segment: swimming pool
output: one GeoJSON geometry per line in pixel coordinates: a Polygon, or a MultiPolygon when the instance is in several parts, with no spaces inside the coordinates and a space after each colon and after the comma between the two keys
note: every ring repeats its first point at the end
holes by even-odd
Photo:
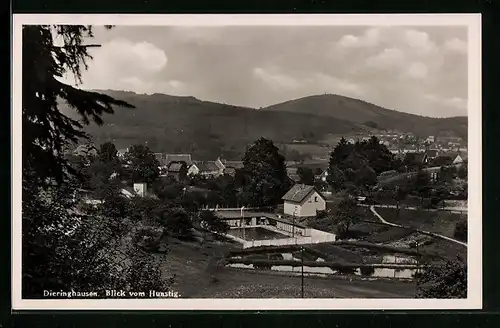
{"type": "Polygon", "coordinates": [[[288,236],[280,233],[276,232],[260,227],[250,227],[248,228],[242,228],[230,229],[228,233],[233,236],[243,239],[247,241],[258,240],[267,240],[276,239],[289,238],[288,236]]]}

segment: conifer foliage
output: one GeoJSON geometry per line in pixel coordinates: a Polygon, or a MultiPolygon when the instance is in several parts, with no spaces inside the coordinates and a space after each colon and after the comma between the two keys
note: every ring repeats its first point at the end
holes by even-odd
{"type": "Polygon", "coordinates": [[[23,173],[31,179],[35,179],[44,184],[49,179],[60,183],[68,173],[73,172],[62,154],[70,144],[87,137],[82,127],[93,122],[102,126],[102,113],[114,113],[113,106],[134,107],[127,103],[96,92],[81,90],[60,81],[65,77],[73,75],[80,84],[82,69],[87,69],[87,60],[92,59],[87,48],[98,46],[83,42],[93,36],[91,26],[52,26],[24,25],[22,31],[23,42],[22,55],[22,102],[23,146],[22,150],[23,164],[23,173]],[[80,115],[80,120],[72,119],[58,110],[60,102],[65,102],[80,115]]]}

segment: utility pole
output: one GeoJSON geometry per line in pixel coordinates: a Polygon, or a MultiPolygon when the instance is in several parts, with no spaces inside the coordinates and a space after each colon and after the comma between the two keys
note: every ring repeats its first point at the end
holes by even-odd
{"type": "Polygon", "coordinates": [[[296,245],[297,241],[295,237],[295,226],[296,214],[297,208],[295,208],[293,214],[292,232],[292,236],[296,245]]]}
{"type": "Polygon", "coordinates": [[[242,227],[243,231],[243,240],[245,240],[245,227],[244,216],[244,212],[245,206],[242,206],[241,209],[241,218],[240,222],[241,222],[240,226],[242,227]]]}
{"type": "Polygon", "coordinates": [[[415,241],[415,244],[417,256],[416,261],[416,272],[414,276],[415,278],[416,283],[416,287],[417,291],[415,292],[418,292],[419,282],[419,248],[418,250],[419,245],[418,241],[415,241]]]}
{"type": "Polygon", "coordinates": [[[304,253],[304,247],[301,247],[301,298],[304,298],[304,253]]]}

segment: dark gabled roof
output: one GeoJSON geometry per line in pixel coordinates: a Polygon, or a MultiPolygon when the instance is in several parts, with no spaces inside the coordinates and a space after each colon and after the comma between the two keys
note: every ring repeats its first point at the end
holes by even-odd
{"type": "Polygon", "coordinates": [[[405,154],[405,159],[407,155],[408,156],[414,156],[415,162],[419,162],[422,163],[426,160],[427,156],[427,154],[426,153],[418,152],[409,152],[405,154]]]}
{"type": "Polygon", "coordinates": [[[126,154],[128,152],[128,148],[125,148],[117,150],[118,157],[119,156],[126,154]]]}
{"type": "Polygon", "coordinates": [[[170,172],[175,173],[179,173],[181,170],[184,164],[183,162],[171,162],[169,166],[168,165],[168,170],[169,174],[170,172]]]}
{"type": "Polygon", "coordinates": [[[242,161],[223,161],[223,165],[224,164],[226,168],[230,168],[239,169],[243,168],[244,166],[242,161]]]}
{"type": "Polygon", "coordinates": [[[164,160],[164,158],[163,153],[154,153],[155,158],[161,163],[159,164],[163,164],[164,160]]]}
{"type": "MultiPolygon", "coordinates": [[[[295,184],[282,198],[282,200],[289,201],[297,203],[301,203],[313,190],[316,190],[314,186],[302,184],[295,184]]],[[[319,193],[323,199],[323,196],[318,192],[319,193]]]]}
{"type": "Polygon", "coordinates": [[[438,153],[438,150],[434,149],[429,149],[425,151],[425,154],[429,157],[437,157],[438,153]]]}
{"type": "Polygon", "coordinates": [[[443,152],[440,157],[445,157],[453,159],[453,160],[459,155],[463,158],[459,152],[453,151],[449,151],[451,152],[443,152]]]}
{"type": "Polygon", "coordinates": [[[167,166],[172,162],[184,162],[188,165],[191,165],[192,162],[190,154],[166,154],[165,157],[165,165],[167,165],[167,166]]]}
{"type": "Polygon", "coordinates": [[[300,177],[297,172],[297,168],[287,167],[286,169],[288,177],[294,181],[294,182],[298,182],[300,181],[300,177]]]}
{"type": "Polygon", "coordinates": [[[196,162],[194,163],[201,173],[202,172],[213,172],[218,171],[220,170],[218,166],[216,165],[214,161],[206,161],[204,162],[196,162]]]}
{"type": "Polygon", "coordinates": [[[454,162],[452,161],[456,158],[454,156],[450,156],[443,154],[434,159],[433,162],[436,165],[450,165],[454,162]]]}

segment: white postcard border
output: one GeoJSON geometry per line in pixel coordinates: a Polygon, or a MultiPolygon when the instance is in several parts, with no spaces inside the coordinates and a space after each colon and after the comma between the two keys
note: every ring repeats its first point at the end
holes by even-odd
{"type": "Polygon", "coordinates": [[[13,19],[12,59],[13,57],[12,75],[13,105],[11,127],[12,145],[12,288],[12,309],[17,310],[292,310],[403,310],[416,309],[423,310],[482,309],[482,196],[481,71],[481,16],[477,14],[428,14],[332,15],[274,15],[234,15],[204,15],[110,14],[14,14],[13,19]],[[246,26],[271,25],[294,26],[298,25],[317,26],[333,25],[370,26],[468,26],[468,161],[469,182],[468,219],[468,298],[439,300],[435,299],[138,299],[74,300],[22,300],[21,295],[21,274],[22,270],[21,241],[22,222],[21,217],[21,189],[22,105],[21,101],[22,87],[22,24],[72,24],[148,26],[246,26]]]}

